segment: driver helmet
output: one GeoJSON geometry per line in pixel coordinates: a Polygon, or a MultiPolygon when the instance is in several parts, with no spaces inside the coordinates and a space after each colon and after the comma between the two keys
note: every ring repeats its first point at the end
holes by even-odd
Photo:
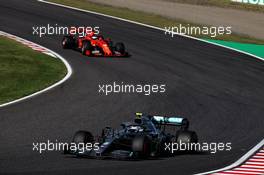
{"type": "Polygon", "coordinates": [[[90,37],[94,40],[98,39],[98,38],[95,34],[94,36],[90,37]]]}

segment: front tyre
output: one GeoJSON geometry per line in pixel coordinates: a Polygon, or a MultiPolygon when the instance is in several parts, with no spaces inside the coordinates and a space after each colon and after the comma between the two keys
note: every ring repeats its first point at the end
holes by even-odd
{"type": "Polygon", "coordinates": [[[145,157],[145,158],[150,156],[151,150],[151,143],[149,139],[147,137],[143,136],[138,136],[134,138],[132,142],[132,150],[136,155],[137,157],[142,158],[140,157],[145,157]]]}
{"type": "Polygon", "coordinates": [[[123,43],[119,42],[120,43],[116,43],[115,47],[115,51],[118,52],[123,55],[125,54],[125,45],[123,43]]]}
{"type": "Polygon", "coordinates": [[[73,46],[73,38],[70,36],[64,36],[62,40],[62,48],[65,49],[71,49],[73,46]]]}

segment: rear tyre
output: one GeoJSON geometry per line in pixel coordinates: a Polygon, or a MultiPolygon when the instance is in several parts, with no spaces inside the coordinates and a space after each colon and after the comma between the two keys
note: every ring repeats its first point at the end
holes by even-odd
{"type": "Polygon", "coordinates": [[[64,36],[62,40],[62,48],[65,49],[71,49],[73,46],[73,42],[74,42],[72,37],[70,36],[64,36]]]}
{"type": "Polygon", "coordinates": [[[177,138],[177,142],[180,143],[180,142],[183,143],[187,144],[190,143],[197,143],[198,141],[198,137],[196,133],[197,132],[191,131],[178,131],[176,135],[178,136],[176,136],[177,138]]]}
{"type": "Polygon", "coordinates": [[[123,55],[124,53],[125,55],[125,45],[123,43],[119,42],[120,43],[116,43],[115,47],[115,51],[116,51],[123,55]]]}
{"type": "Polygon", "coordinates": [[[91,55],[92,47],[91,43],[88,41],[84,41],[82,47],[81,51],[83,55],[91,55]]]}
{"type": "Polygon", "coordinates": [[[195,150],[197,149],[194,143],[196,143],[198,142],[198,138],[196,133],[193,131],[183,130],[181,130],[177,132],[176,137],[176,141],[178,144],[178,146],[179,150],[177,151],[184,152],[193,153],[200,150],[195,150]]]}

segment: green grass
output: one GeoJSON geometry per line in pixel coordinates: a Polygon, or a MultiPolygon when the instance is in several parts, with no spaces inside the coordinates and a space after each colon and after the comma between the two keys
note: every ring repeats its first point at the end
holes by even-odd
{"type": "Polygon", "coordinates": [[[5,37],[0,36],[0,94],[0,104],[11,101],[30,94],[45,88],[61,79],[65,76],[67,71],[65,65],[58,59],[52,57],[33,50],[17,42],[12,40],[5,37]]]}
{"type": "MultiPolygon", "coordinates": [[[[172,19],[168,18],[158,15],[139,11],[131,10],[127,8],[122,8],[99,4],[97,3],[87,2],[87,0],[49,0],[50,2],[54,2],[66,5],[83,9],[101,13],[126,19],[127,19],[143,23],[163,28],[166,26],[177,26],[180,24],[184,25],[182,26],[187,26],[188,24],[192,26],[202,26],[202,24],[198,24],[190,23],[190,22],[179,19],[172,19]]],[[[191,35],[199,38],[210,39],[223,40],[228,41],[232,41],[245,43],[264,44],[264,41],[244,35],[234,34],[234,33],[231,35],[223,35],[212,38],[210,36],[206,35],[191,35]]]]}
{"type": "Polygon", "coordinates": [[[264,12],[264,6],[258,5],[254,5],[247,3],[246,4],[244,3],[233,2],[230,0],[167,0],[165,1],[176,2],[183,3],[187,4],[200,5],[212,6],[226,8],[230,8],[244,10],[249,11],[260,12],[264,12]]]}

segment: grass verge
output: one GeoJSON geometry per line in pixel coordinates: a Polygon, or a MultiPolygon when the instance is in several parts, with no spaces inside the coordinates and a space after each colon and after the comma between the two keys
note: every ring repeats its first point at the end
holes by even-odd
{"type": "Polygon", "coordinates": [[[0,94],[0,104],[2,104],[28,95],[45,88],[58,81],[62,79],[66,75],[67,71],[66,67],[60,60],[33,50],[15,41],[2,36],[0,36],[0,94]]]}
{"type": "MultiPolygon", "coordinates": [[[[202,26],[201,24],[197,24],[191,23],[190,22],[179,19],[172,19],[164,17],[159,15],[137,11],[126,8],[115,7],[107,5],[98,4],[98,3],[87,2],[87,0],[48,0],[48,1],[66,5],[83,9],[96,12],[118,17],[135,21],[163,28],[166,26],[179,26],[177,25],[181,24],[184,26],[202,26]]],[[[244,43],[263,44],[264,44],[264,41],[244,35],[234,34],[230,34],[232,35],[223,35],[212,38],[208,35],[192,35],[192,36],[205,39],[214,39],[218,40],[231,41],[244,43]]]]}

